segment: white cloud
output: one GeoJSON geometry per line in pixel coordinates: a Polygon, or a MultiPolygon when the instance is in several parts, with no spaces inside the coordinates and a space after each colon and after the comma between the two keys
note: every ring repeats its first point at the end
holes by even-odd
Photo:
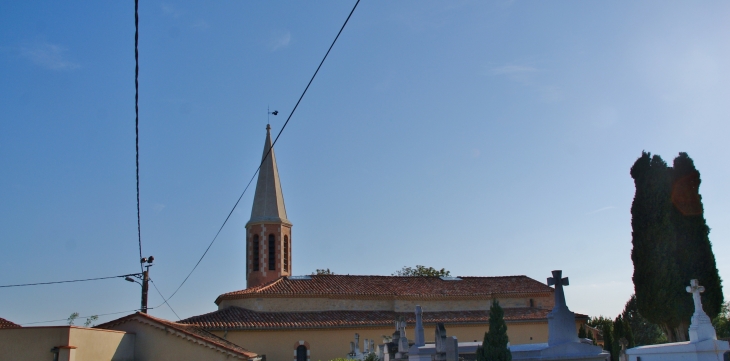
{"type": "Polygon", "coordinates": [[[606,206],[608,207],[603,207],[592,211],[587,213],[587,215],[590,215],[598,213],[604,211],[616,208],[617,207],[611,206],[606,206]]]}
{"type": "Polygon", "coordinates": [[[20,49],[21,56],[30,60],[35,64],[47,69],[56,70],[70,70],[80,68],[79,64],[69,61],[64,54],[69,50],[64,47],[57,45],[46,43],[34,44],[36,45],[25,46],[20,49]]]}
{"type": "Polygon", "coordinates": [[[291,40],[291,34],[288,30],[283,32],[277,32],[273,34],[270,38],[269,43],[269,48],[271,51],[275,51],[278,49],[288,46],[291,40]]]}

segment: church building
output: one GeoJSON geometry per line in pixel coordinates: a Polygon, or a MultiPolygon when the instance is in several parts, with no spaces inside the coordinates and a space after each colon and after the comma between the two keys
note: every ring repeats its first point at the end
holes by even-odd
{"type": "MultiPolygon", "coordinates": [[[[444,323],[450,334],[462,341],[481,341],[488,330],[489,310],[493,299],[498,299],[504,310],[510,344],[545,343],[548,339],[547,315],[554,305],[554,290],[546,284],[525,276],[479,277],[418,277],[347,275],[293,275],[292,225],[287,216],[269,125],[267,132],[250,220],[246,225],[246,260],[245,267],[247,288],[219,295],[215,301],[218,311],[184,319],[180,323],[194,325],[258,354],[270,361],[324,361],[345,356],[350,350],[350,342],[356,332],[364,340],[374,340],[376,345],[394,332],[396,320],[406,320],[408,332],[413,332],[415,305],[422,306],[426,340],[432,342],[436,323],[444,323]]],[[[587,315],[576,315],[576,328],[587,321],[587,315]]]]}

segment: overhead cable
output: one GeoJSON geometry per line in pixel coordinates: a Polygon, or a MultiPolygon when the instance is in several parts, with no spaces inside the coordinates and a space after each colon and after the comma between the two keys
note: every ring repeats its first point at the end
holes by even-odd
{"type": "Polygon", "coordinates": [[[79,282],[99,280],[117,278],[122,278],[130,276],[135,276],[140,274],[135,273],[133,274],[128,274],[116,276],[101,277],[95,278],[82,279],[62,281],[45,282],[35,283],[20,284],[8,285],[4,285],[0,286],[0,288],[19,287],[27,286],[44,285],[54,284],[79,282]]]}
{"type": "Polygon", "coordinates": [[[330,46],[310,80],[289,115],[286,121],[272,143],[272,145],[264,156],[261,162],[246,186],[222,224],[211,242],[193,268],[169,298],[164,301],[167,301],[176,295],[179,290],[186,282],[206,255],[222,230],[227,223],[243,196],[260,170],[263,163],[273,149],[273,147],[276,143],[289,122],[291,118],[313,81],[333,47],[344,29],[359,3],[361,0],[357,0],[351,11],[330,46]]]}

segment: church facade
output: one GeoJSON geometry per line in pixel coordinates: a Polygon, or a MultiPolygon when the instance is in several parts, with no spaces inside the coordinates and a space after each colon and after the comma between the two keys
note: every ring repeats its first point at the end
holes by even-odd
{"type": "MultiPolygon", "coordinates": [[[[415,305],[422,306],[426,340],[432,342],[436,323],[444,323],[452,335],[463,341],[481,341],[488,329],[489,309],[493,299],[497,298],[504,309],[511,344],[543,343],[548,341],[547,315],[554,305],[554,290],[545,284],[525,276],[485,277],[422,277],[327,275],[292,276],[292,224],[287,217],[269,126],[267,133],[251,216],[246,226],[246,289],[222,294],[215,301],[218,311],[185,319],[180,323],[195,325],[271,360],[293,361],[328,360],[345,356],[355,333],[363,340],[374,340],[377,345],[393,332],[395,320],[406,320],[408,332],[413,330],[415,305]]],[[[576,315],[576,329],[588,319],[586,315],[576,315]]]]}

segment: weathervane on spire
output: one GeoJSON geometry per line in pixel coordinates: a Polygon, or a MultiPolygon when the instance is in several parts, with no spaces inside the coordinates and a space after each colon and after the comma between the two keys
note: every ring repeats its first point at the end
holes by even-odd
{"type": "Polygon", "coordinates": [[[274,116],[278,115],[278,110],[270,111],[270,109],[268,105],[267,107],[267,125],[270,125],[269,116],[270,115],[274,115],[274,116]]]}

